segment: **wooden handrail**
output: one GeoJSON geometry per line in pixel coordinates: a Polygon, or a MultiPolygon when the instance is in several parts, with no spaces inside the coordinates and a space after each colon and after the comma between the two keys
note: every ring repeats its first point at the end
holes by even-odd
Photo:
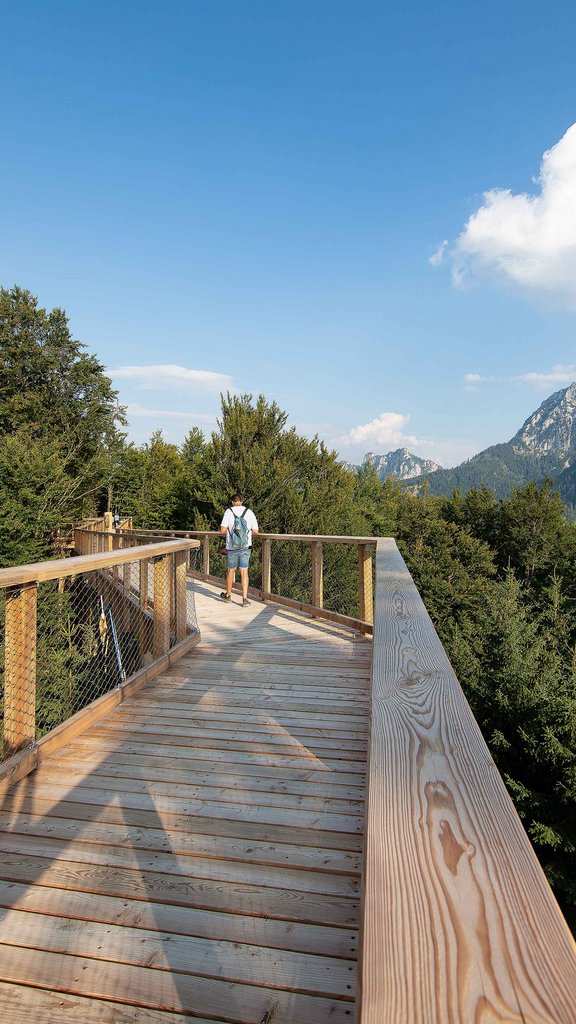
{"type": "Polygon", "coordinates": [[[169,540],[158,543],[131,547],[121,550],[88,555],[83,555],[14,567],[0,569],[0,588],[20,585],[30,582],[42,582],[66,577],[74,574],[159,556],[165,554],[172,554],[179,551],[200,547],[200,542],[193,540],[169,540]]]}
{"type": "MultiPolygon", "coordinates": [[[[316,542],[361,545],[376,545],[378,538],[374,537],[329,535],[270,533],[259,531],[255,536],[255,540],[263,540],[294,541],[311,543],[316,542]]],[[[188,530],[184,531],[170,530],[151,530],[137,529],[130,531],[121,531],[129,535],[133,533],[140,535],[171,536],[175,538],[180,537],[221,537],[220,530],[188,530]]]]}
{"type": "Polygon", "coordinates": [[[529,1021],[533,1024],[574,1024],[576,1017],[576,947],[417,590],[393,539],[378,540],[364,877],[359,1024],[461,1024],[529,1021]]]}

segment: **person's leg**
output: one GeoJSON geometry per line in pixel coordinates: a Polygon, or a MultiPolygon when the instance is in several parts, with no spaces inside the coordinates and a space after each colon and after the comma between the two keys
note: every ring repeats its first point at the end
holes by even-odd
{"type": "Polygon", "coordinates": [[[226,592],[221,594],[221,597],[228,599],[231,598],[233,586],[235,581],[235,573],[238,566],[238,553],[233,551],[228,551],[227,556],[226,592]]]}
{"type": "Polygon", "coordinates": [[[226,579],[226,591],[227,597],[231,597],[234,583],[235,579],[235,569],[228,569],[226,579]]]}
{"type": "Polygon", "coordinates": [[[248,588],[249,584],[248,569],[250,557],[250,550],[248,549],[241,552],[239,556],[239,565],[241,582],[241,586],[243,599],[243,603],[248,603],[248,588]]]}

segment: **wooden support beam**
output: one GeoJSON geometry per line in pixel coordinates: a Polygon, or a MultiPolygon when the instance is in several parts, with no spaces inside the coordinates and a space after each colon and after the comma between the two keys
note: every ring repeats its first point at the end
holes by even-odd
{"type": "Polygon", "coordinates": [[[271,593],[271,540],[265,538],[262,542],[261,569],[261,586],[262,594],[264,598],[271,593]]]}
{"type": "Polygon", "coordinates": [[[5,629],[5,672],[3,737],[4,741],[4,757],[10,756],[20,749],[33,743],[35,739],[36,659],[37,583],[29,583],[22,586],[10,587],[6,594],[5,629]]]}
{"type": "Polygon", "coordinates": [[[210,535],[205,535],[202,539],[202,573],[207,576],[210,574],[210,535]]]}
{"type": "Polygon", "coordinates": [[[323,608],[323,546],[321,541],[314,541],[311,546],[312,550],[312,605],[318,608],[323,608]]]}
{"type": "Polygon", "coordinates": [[[359,618],[364,621],[369,623],[373,623],[373,593],[372,570],[372,546],[364,545],[358,545],[358,551],[359,573],[359,618]]]}
{"type": "Polygon", "coordinates": [[[123,567],[123,588],[125,595],[129,596],[131,589],[131,577],[132,563],[125,563],[123,567]]]}
{"type": "Polygon", "coordinates": [[[169,651],[170,643],[171,597],[172,581],[172,555],[163,555],[154,560],[154,624],[153,657],[157,659],[169,651]]]}
{"type": "Polygon", "coordinates": [[[139,601],[140,609],[144,612],[148,611],[149,602],[148,598],[149,584],[149,559],[142,559],[139,564],[139,601]]]}
{"type": "MultiPolygon", "coordinates": [[[[112,538],[112,546],[114,552],[121,549],[123,545],[121,535],[114,535],[112,538]]],[[[112,576],[115,582],[119,581],[118,580],[119,574],[118,565],[114,565],[112,569],[112,576]]]]}
{"type": "Polygon", "coordinates": [[[181,551],[174,554],[175,598],[175,624],[176,644],[187,636],[187,573],[188,551],[181,551]]]}

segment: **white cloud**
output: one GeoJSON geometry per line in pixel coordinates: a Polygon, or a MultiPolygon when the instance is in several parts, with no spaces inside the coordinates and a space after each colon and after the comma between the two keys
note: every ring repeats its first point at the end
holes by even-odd
{"type": "MultiPolygon", "coordinates": [[[[571,307],[576,306],[576,124],[573,124],[556,145],[544,153],[537,183],[541,190],[535,194],[514,194],[510,189],[498,188],[485,192],[483,205],[470,217],[450,254],[454,283],[459,285],[477,275],[487,275],[535,294],[546,294],[571,307]]],[[[436,265],[442,261],[445,249],[441,246],[431,261],[436,265]]]]}
{"type": "Polygon", "coordinates": [[[557,364],[549,371],[544,373],[540,372],[530,372],[511,378],[515,381],[530,383],[538,387],[547,388],[556,385],[568,385],[576,381],[576,364],[557,364]]]}
{"type": "Polygon", "coordinates": [[[409,416],[393,412],[382,412],[379,416],[368,423],[354,427],[350,430],[343,440],[346,444],[359,445],[373,443],[383,446],[404,446],[409,443],[414,444],[418,443],[418,439],[414,435],[405,435],[404,430],[409,420],[409,416]]]}
{"type": "Polygon", "coordinates": [[[163,419],[169,419],[202,423],[211,425],[216,423],[216,417],[209,414],[187,411],[183,411],[156,409],[147,408],[135,403],[129,403],[125,406],[127,418],[142,418],[155,419],[159,422],[163,419]]]}
{"type": "Polygon", "coordinates": [[[478,385],[489,381],[494,378],[487,377],[477,373],[465,373],[464,378],[465,384],[464,391],[469,392],[477,392],[479,389],[478,385]]]}
{"type": "Polygon", "coordinates": [[[431,257],[429,257],[428,261],[433,267],[440,266],[444,261],[447,249],[449,244],[448,240],[444,240],[438,247],[431,257]]]}
{"type": "Polygon", "coordinates": [[[190,369],[176,364],[157,364],[155,365],[125,366],[109,370],[110,376],[115,380],[128,380],[134,382],[140,390],[162,390],[169,389],[188,390],[192,389],[211,392],[233,391],[233,381],[230,375],[211,371],[190,369]]]}

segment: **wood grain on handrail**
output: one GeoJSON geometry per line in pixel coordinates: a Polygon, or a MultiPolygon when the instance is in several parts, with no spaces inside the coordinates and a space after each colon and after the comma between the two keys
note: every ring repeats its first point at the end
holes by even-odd
{"type": "Polygon", "coordinates": [[[378,540],[373,662],[372,722],[369,755],[363,912],[360,1024],[521,1024],[574,1024],[576,1017],[576,948],[416,588],[393,540],[378,540]]]}
{"type": "Polygon", "coordinates": [[[193,540],[168,540],[162,542],[95,554],[78,556],[8,568],[0,569],[0,588],[19,585],[30,582],[41,582],[65,577],[108,567],[141,560],[192,548],[200,547],[200,542],[193,540]]]}

